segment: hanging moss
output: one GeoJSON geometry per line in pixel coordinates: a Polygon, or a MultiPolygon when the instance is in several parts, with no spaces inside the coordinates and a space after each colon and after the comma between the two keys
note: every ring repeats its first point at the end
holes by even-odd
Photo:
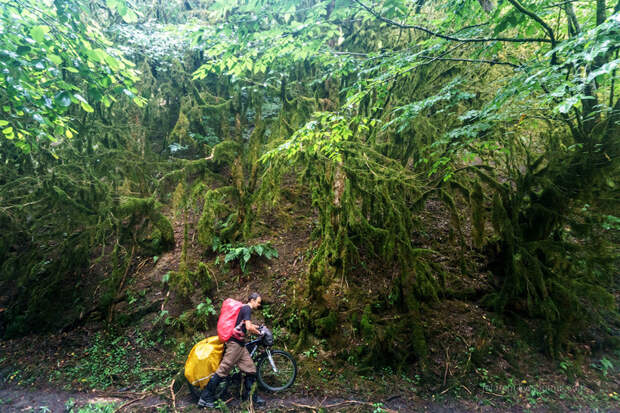
{"type": "Polygon", "coordinates": [[[484,199],[482,191],[482,187],[479,182],[476,181],[473,185],[474,190],[471,193],[469,199],[472,211],[472,232],[473,244],[475,248],[482,248],[484,241],[484,228],[486,219],[484,211],[484,199]]]}
{"type": "Polygon", "coordinates": [[[216,162],[220,162],[230,164],[239,156],[239,152],[240,148],[238,143],[234,141],[230,140],[224,140],[213,147],[213,160],[216,162]]]}
{"type": "Polygon", "coordinates": [[[119,208],[123,216],[128,216],[132,218],[128,226],[133,229],[129,235],[143,247],[146,253],[156,254],[173,247],[175,243],[173,227],[168,218],[159,212],[161,205],[152,198],[138,198],[126,197],[121,200],[119,208]],[[150,227],[143,222],[143,218],[148,218],[151,224],[150,227]],[[140,229],[136,232],[132,225],[140,225],[140,229]]]}
{"type": "Polygon", "coordinates": [[[171,142],[187,143],[189,139],[190,125],[189,119],[185,113],[181,111],[179,115],[178,119],[170,135],[171,142]]]}

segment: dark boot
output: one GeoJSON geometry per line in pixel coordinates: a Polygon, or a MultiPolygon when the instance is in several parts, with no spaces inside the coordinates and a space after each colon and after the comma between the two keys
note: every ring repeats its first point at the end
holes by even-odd
{"type": "Polygon", "coordinates": [[[202,408],[206,407],[213,408],[215,404],[215,395],[218,385],[225,379],[214,373],[207,385],[202,392],[200,398],[198,402],[198,406],[202,408]]]}
{"type": "MultiPolygon", "coordinates": [[[[253,389],[254,384],[256,381],[256,374],[246,374],[244,384],[244,388],[243,399],[248,400],[251,393],[253,389]]],[[[259,396],[256,387],[252,394],[252,400],[253,404],[257,406],[264,405],[265,401],[259,396]]]]}

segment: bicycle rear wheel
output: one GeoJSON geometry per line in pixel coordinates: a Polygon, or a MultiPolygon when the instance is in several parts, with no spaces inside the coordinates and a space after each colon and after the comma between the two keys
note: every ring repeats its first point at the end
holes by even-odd
{"type": "Polygon", "coordinates": [[[294,383],[297,373],[297,368],[295,360],[291,354],[282,350],[271,350],[273,365],[266,353],[257,363],[257,378],[259,383],[264,389],[275,392],[284,390],[290,387],[294,383]]]}

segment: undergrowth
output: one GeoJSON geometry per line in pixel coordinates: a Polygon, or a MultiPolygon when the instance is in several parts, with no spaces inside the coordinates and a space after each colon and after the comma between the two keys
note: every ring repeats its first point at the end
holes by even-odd
{"type": "Polygon", "coordinates": [[[143,352],[152,346],[140,335],[136,340],[132,340],[127,337],[102,333],[98,333],[93,337],[91,345],[78,353],[70,353],[69,358],[64,366],[50,373],[49,380],[53,382],[64,383],[71,383],[73,387],[97,389],[105,389],[112,387],[135,386],[139,388],[148,388],[157,387],[169,381],[172,375],[176,374],[178,367],[174,362],[167,362],[155,367],[148,366],[143,359],[143,352]]]}

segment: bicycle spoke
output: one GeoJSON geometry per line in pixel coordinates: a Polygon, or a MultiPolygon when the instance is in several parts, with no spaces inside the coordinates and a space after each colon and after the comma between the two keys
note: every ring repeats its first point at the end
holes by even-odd
{"type": "Polygon", "coordinates": [[[267,357],[261,361],[261,378],[266,385],[274,389],[281,389],[290,386],[296,375],[296,368],[293,361],[286,355],[279,352],[272,352],[272,359],[276,369],[275,371],[270,361],[267,357]]]}

